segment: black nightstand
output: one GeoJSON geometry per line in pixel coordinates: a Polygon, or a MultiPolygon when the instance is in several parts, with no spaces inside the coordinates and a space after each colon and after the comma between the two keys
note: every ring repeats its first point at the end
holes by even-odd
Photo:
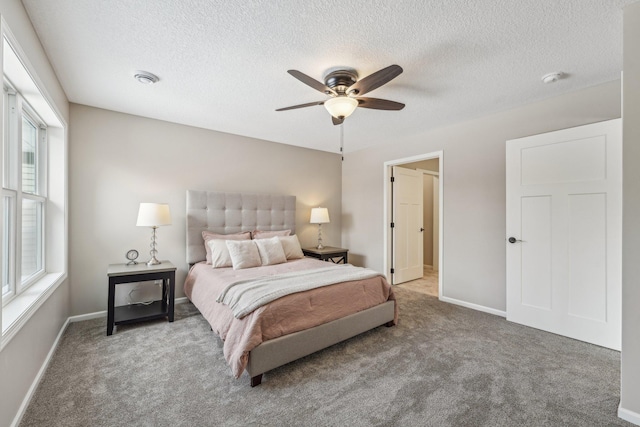
{"type": "Polygon", "coordinates": [[[168,317],[169,322],[174,322],[175,280],[176,267],[170,261],[162,261],[161,264],[149,266],[145,263],[141,263],[133,265],[123,264],[113,264],[109,265],[107,273],[109,279],[108,302],[108,313],[107,334],[112,336],[114,325],[130,323],[168,317]],[[133,283],[156,280],[162,280],[162,300],[153,301],[149,304],[136,304],[115,307],[115,291],[116,285],[124,283],[133,283]]]}
{"type": "Polygon", "coordinates": [[[302,251],[305,256],[313,257],[318,259],[327,261],[331,261],[337,264],[340,263],[346,264],[348,261],[348,249],[333,247],[326,246],[322,249],[312,248],[303,248],[302,251]]]}

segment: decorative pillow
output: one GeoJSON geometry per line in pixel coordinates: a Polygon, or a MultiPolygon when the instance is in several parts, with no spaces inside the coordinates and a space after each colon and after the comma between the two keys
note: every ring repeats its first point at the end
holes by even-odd
{"type": "Polygon", "coordinates": [[[227,240],[247,240],[251,239],[251,232],[243,232],[231,234],[224,235],[208,231],[203,231],[202,234],[205,243],[206,255],[206,264],[212,264],[211,259],[211,250],[207,242],[212,239],[227,240]]]}
{"type": "Polygon", "coordinates": [[[296,235],[292,235],[290,236],[278,236],[278,240],[279,239],[287,260],[292,259],[299,259],[304,257],[299,241],[296,235]]]}
{"type": "Polygon", "coordinates": [[[226,240],[225,242],[228,248],[232,263],[233,269],[235,270],[260,266],[262,264],[258,248],[253,240],[226,240]]]}
{"type": "Polygon", "coordinates": [[[263,265],[270,265],[283,263],[287,261],[286,256],[278,236],[266,239],[262,238],[254,241],[258,249],[262,264],[263,265]]]}
{"type": "Polygon", "coordinates": [[[205,242],[209,250],[212,268],[232,267],[232,262],[228,248],[226,244],[226,240],[216,239],[211,239],[205,242]]]}
{"type": "Polygon", "coordinates": [[[267,231],[255,230],[252,233],[252,238],[255,239],[264,239],[271,238],[277,236],[289,236],[291,233],[291,229],[286,229],[288,230],[271,231],[267,231]]]}

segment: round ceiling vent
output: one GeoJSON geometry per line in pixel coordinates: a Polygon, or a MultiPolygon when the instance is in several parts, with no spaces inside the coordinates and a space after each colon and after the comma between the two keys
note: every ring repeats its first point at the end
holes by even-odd
{"type": "Polygon", "coordinates": [[[144,71],[136,71],[134,74],[134,78],[139,82],[143,84],[151,84],[155,83],[159,81],[159,78],[155,75],[151,73],[144,71]]]}
{"type": "Polygon", "coordinates": [[[557,81],[563,77],[565,73],[561,72],[554,72],[544,75],[542,78],[542,82],[546,84],[553,83],[557,81]]]}

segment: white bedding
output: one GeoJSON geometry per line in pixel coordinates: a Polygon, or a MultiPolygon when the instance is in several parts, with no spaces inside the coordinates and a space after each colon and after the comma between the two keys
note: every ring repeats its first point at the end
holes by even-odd
{"type": "Polygon", "coordinates": [[[262,306],[279,298],[293,293],[305,291],[342,282],[366,279],[382,275],[376,271],[347,264],[303,271],[296,271],[275,275],[235,281],[228,284],[220,294],[216,301],[229,306],[236,318],[240,319],[262,306]]]}

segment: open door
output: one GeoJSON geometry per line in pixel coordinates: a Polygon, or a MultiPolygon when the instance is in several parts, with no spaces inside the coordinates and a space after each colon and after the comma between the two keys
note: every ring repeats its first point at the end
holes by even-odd
{"type": "Polygon", "coordinates": [[[423,173],[417,171],[395,166],[392,169],[392,234],[393,250],[392,277],[393,285],[421,278],[423,273],[423,173]]]}

